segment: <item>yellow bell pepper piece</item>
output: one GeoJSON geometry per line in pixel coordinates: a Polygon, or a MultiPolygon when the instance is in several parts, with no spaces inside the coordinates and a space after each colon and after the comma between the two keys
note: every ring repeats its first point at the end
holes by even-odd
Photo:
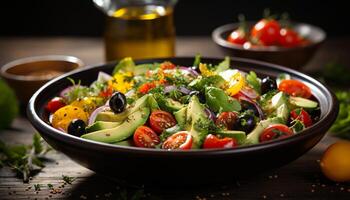
{"type": "Polygon", "coordinates": [[[229,86],[229,88],[225,91],[231,96],[232,96],[238,93],[245,84],[245,81],[243,76],[240,72],[236,72],[231,78],[231,79],[228,84],[229,86]]]}
{"type": "Polygon", "coordinates": [[[202,75],[205,76],[211,76],[216,75],[216,73],[208,69],[206,64],[200,63],[199,65],[199,69],[202,75]]]}

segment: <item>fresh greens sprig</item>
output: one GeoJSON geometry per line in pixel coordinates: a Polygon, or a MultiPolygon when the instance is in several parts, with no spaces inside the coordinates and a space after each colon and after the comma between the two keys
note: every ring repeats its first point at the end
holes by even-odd
{"type": "Polygon", "coordinates": [[[2,166],[7,166],[14,170],[17,174],[17,175],[23,179],[23,182],[29,182],[29,177],[34,175],[40,171],[45,166],[43,162],[44,162],[44,157],[47,152],[51,150],[51,149],[42,139],[39,134],[35,133],[33,137],[32,145],[6,145],[4,142],[0,141],[0,157],[2,166]]]}

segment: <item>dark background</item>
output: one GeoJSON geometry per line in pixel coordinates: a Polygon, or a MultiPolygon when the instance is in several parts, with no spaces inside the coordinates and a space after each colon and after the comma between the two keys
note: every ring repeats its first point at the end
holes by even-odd
{"type": "MultiPolygon", "coordinates": [[[[210,35],[211,31],[216,27],[223,24],[237,21],[237,14],[244,13],[249,20],[259,19],[262,15],[264,8],[269,8],[276,13],[280,13],[285,11],[289,12],[293,20],[307,22],[321,27],[325,29],[330,37],[350,35],[348,22],[350,18],[349,15],[349,9],[345,1],[336,1],[324,0],[326,1],[280,0],[179,0],[175,12],[175,22],[177,31],[177,35],[210,35]]],[[[9,0],[7,1],[1,1],[0,10],[0,36],[44,36],[49,35],[59,36],[63,35],[74,36],[99,36],[103,33],[104,18],[104,14],[94,6],[92,0],[9,0]]]]}

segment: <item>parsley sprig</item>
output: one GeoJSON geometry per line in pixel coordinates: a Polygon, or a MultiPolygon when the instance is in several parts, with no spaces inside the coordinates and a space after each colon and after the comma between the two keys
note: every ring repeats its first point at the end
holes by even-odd
{"type": "Polygon", "coordinates": [[[17,175],[23,179],[23,182],[29,182],[29,177],[34,175],[38,173],[45,166],[43,162],[44,162],[44,157],[47,152],[51,150],[51,149],[42,139],[39,134],[35,133],[33,137],[32,145],[6,145],[4,142],[0,141],[0,163],[1,163],[0,167],[7,166],[14,170],[17,174],[17,175]]]}

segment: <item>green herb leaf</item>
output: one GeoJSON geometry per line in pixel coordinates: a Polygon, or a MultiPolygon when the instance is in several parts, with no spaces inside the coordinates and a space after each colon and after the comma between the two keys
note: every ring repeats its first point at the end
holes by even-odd
{"type": "Polygon", "coordinates": [[[8,166],[16,172],[18,176],[22,178],[24,182],[29,182],[29,177],[33,175],[44,167],[43,160],[43,156],[51,149],[47,145],[43,145],[42,140],[38,134],[33,135],[33,141],[32,145],[7,145],[0,141],[0,155],[1,161],[4,166],[8,166]]]}
{"type": "Polygon", "coordinates": [[[201,61],[201,55],[200,54],[196,54],[194,61],[193,66],[198,67],[201,61]]]}
{"type": "Polygon", "coordinates": [[[218,73],[226,70],[230,68],[230,57],[226,56],[224,60],[216,66],[216,68],[215,72],[218,73]]]}
{"type": "Polygon", "coordinates": [[[214,87],[207,87],[205,91],[206,99],[206,103],[211,110],[218,113],[228,111],[237,111],[241,110],[241,106],[239,102],[237,100],[230,97],[221,89],[214,87]]]}
{"type": "Polygon", "coordinates": [[[249,85],[258,93],[260,94],[261,92],[261,85],[260,81],[257,76],[255,72],[251,71],[250,71],[248,75],[246,76],[246,80],[249,85]]]}
{"type": "Polygon", "coordinates": [[[75,177],[71,177],[64,175],[62,175],[62,179],[65,183],[70,184],[72,184],[76,178],[75,177]]]}

